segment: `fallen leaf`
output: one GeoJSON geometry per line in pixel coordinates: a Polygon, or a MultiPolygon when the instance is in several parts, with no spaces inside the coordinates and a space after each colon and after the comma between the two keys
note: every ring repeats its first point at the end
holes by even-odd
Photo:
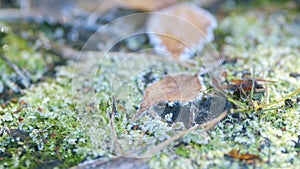
{"type": "Polygon", "coordinates": [[[23,100],[22,100],[18,103],[21,105],[27,105],[27,103],[23,100]]]}
{"type": "Polygon", "coordinates": [[[13,103],[17,103],[18,102],[18,98],[12,98],[10,101],[13,103]]]}
{"type": "Polygon", "coordinates": [[[43,111],[44,113],[44,109],[40,107],[38,107],[37,110],[42,113],[43,111]]]}
{"type": "Polygon", "coordinates": [[[243,160],[247,160],[245,161],[249,164],[254,162],[254,160],[257,160],[261,161],[261,160],[259,156],[247,153],[245,154],[240,154],[240,151],[236,149],[233,149],[227,154],[226,155],[231,157],[235,159],[243,160]]]}
{"type": "Polygon", "coordinates": [[[147,22],[147,31],[151,42],[157,51],[162,51],[166,49],[171,53],[173,57],[183,59],[191,57],[193,53],[197,52],[202,50],[203,46],[209,42],[214,39],[213,32],[217,25],[217,22],[214,16],[207,11],[200,7],[192,3],[181,3],[162,10],[158,13],[151,13],[147,22]]]}
{"type": "MultiPolygon", "coordinates": [[[[232,84],[225,86],[225,89],[233,91],[241,91],[239,92],[243,91],[247,92],[252,90],[252,87],[255,91],[258,90],[263,90],[263,86],[258,83],[258,81],[262,81],[263,80],[251,79],[244,79],[242,80],[238,79],[234,79],[229,82],[232,84]]],[[[265,81],[263,82],[267,82],[269,81],[265,81]]]]}
{"type": "Polygon", "coordinates": [[[149,108],[153,105],[157,104],[162,101],[174,102],[175,101],[183,101],[181,102],[189,101],[195,98],[199,97],[203,89],[205,88],[203,83],[200,80],[198,75],[184,74],[182,74],[184,73],[173,76],[168,76],[161,80],[147,87],[145,94],[143,97],[143,100],[141,104],[139,112],[143,112],[149,108]]]}
{"type": "Polygon", "coordinates": [[[21,123],[25,120],[23,119],[25,118],[19,117],[18,121],[21,123]]]}

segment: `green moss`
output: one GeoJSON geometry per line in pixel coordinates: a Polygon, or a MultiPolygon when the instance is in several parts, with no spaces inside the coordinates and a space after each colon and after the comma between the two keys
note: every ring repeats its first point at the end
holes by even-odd
{"type": "MultiPolygon", "coordinates": [[[[182,128],[182,124],[178,123],[171,125],[167,123],[160,117],[144,115],[133,124],[132,119],[141,100],[147,84],[163,78],[166,72],[172,74],[179,72],[197,72],[197,67],[190,69],[168,60],[159,60],[147,57],[127,57],[125,61],[121,54],[111,54],[106,58],[99,53],[84,53],[85,61],[76,63],[71,61],[65,66],[57,67],[55,77],[44,82],[33,85],[24,91],[24,95],[18,103],[9,102],[4,106],[0,107],[0,156],[0,167],[15,168],[33,168],[56,167],[67,168],[84,161],[97,158],[108,159],[112,158],[123,152],[134,152],[129,155],[142,156],[140,152],[156,150],[158,144],[178,134],[182,128]],[[112,95],[116,97],[116,103],[117,111],[113,120],[117,141],[113,135],[109,117],[112,113],[112,95]],[[15,135],[8,131],[15,131],[15,135]]],[[[300,72],[299,39],[295,38],[299,25],[295,22],[296,16],[289,13],[268,15],[261,13],[246,12],[228,16],[220,24],[219,30],[222,42],[216,42],[223,53],[229,59],[237,59],[236,63],[228,64],[223,64],[220,68],[228,73],[228,80],[241,79],[244,72],[248,72],[256,78],[275,81],[267,84],[268,95],[253,95],[252,100],[255,99],[256,103],[252,104],[251,99],[232,97],[243,104],[246,110],[236,110],[207,134],[200,130],[193,131],[184,137],[180,143],[172,143],[160,153],[154,154],[148,162],[151,168],[248,168],[255,167],[244,161],[232,158],[227,155],[232,149],[239,149],[241,154],[249,153],[254,155],[258,155],[261,160],[254,165],[258,168],[293,168],[300,165],[299,147],[294,146],[300,134],[300,111],[299,104],[295,103],[300,94],[290,97],[294,104],[289,107],[285,106],[284,101],[278,102],[299,88],[299,79],[288,76],[292,72],[300,72]],[[258,105],[264,105],[261,110],[254,107],[258,105]],[[274,103],[271,107],[267,105],[274,103]]],[[[26,67],[31,71],[44,71],[44,67],[36,65],[47,65],[41,59],[42,55],[36,55],[35,51],[25,41],[14,35],[9,35],[4,39],[7,44],[15,39],[19,40],[17,45],[10,48],[22,51],[32,52],[33,62],[23,60],[19,64],[26,67]]],[[[210,88],[209,77],[205,77],[207,87],[210,88]]],[[[7,56],[14,55],[13,51],[7,50],[7,56]]],[[[14,72],[6,68],[7,74],[14,72]]]]}
{"type": "Polygon", "coordinates": [[[82,152],[77,152],[78,147],[87,143],[89,138],[85,137],[80,125],[78,123],[78,118],[71,103],[66,100],[66,95],[62,95],[61,97],[56,97],[57,96],[54,91],[62,90],[62,88],[54,84],[45,84],[34,89],[30,95],[29,99],[25,97],[21,100],[26,100],[26,104],[12,104],[6,108],[0,110],[2,112],[1,119],[1,126],[8,129],[4,129],[2,140],[6,140],[6,145],[1,145],[2,153],[7,153],[12,155],[12,158],[5,157],[1,162],[1,166],[11,167],[15,165],[17,166],[26,166],[30,168],[41,166],[46,166],[51,167],[50,163],[54,162],[52,167],[58,165],[68,167],[66,166],[74,165],[82,161],[85,157],[82,152]],[[15,139],[9,133],[14,129],[18,129],[26,134],[26,141],[22,144],[15,139]],[[21,149],[23,153],[16,154],[16,149],[21,149]],[[55,99],[51,99],[51,95],[55,97],[55,99]],[[16,109],[21,109],[22,109],[15,113],[16,109]],[[13,115],[9,118],[3,118],[11,115],[13,115]]]}
{"type": "Polygon", "coordinates": [[[33,42],[18,35],[11,31],[10,27],[0,22],[0,26],[2,31],[0,37],[1,37],[0,44],[0,52],[10,63],[8,63],[8,62],[1,58],[0,61],[0,71],[1,75],[0,80],[1,85],[0,89],[1,99],[6,100],[14,96],[10,93],[16,93],[21,94],[24,92],[21,90],[30,86],[30,84],[35,83],[43,79],[45,74],[49,73],[54,71],[53,68],[56,63],[60,61],[57,57],[49,53],[42,49],[39,49],[41,44],[40,40],[33,42]],[[11,65],[8,64],[12,63],[18,66],[20,70],[13,69],[11,65]]]}
{"type": "MultiPolygon", "coordinates": [[[[263,107],[264,111],[253,111],[249,110],[230,115],[224,120],[209,134],[210,139],[206,145],[196,144],[194,149],[189,148],[190,144],[176,149],[177,156],[175,161],[181,159],[188,160],[187,164],[192,163],[195,168],[235,168],[252,167],[244,161],[237,160],[226,156],[232,149],[239,149],[242,154],[249,153],[258,156],[263,160],[254,165],[259,168],[292,168],[298,165],[300,162],[299,154],[294,142],[298,138],[299,132],[299,107],[295,103],[296,98],[299,94],[290,98],[293,100],[295,108],[286,108],[283,101],[270,107],[263,107]]],[[[295,23],[296,15],[284,13],[280,14],[267,15],[262,13],[253,13],[249,12],[244,14],[238,13],[224,19],[220,25],[218,34],[224,36],[225,43],[221,43],[215,42],[222,48],[225,55],[228,59],[237,59],[237,63],[221,65],[222,70],[227,72],[229,81],[233,79],[241,79],[244,72],[254,73],[254,77],[269,80],[276,81],[273,83],[267,83],[268,97],[266,104],[278,101],[297,90],[299,87],[299,79],[288,76],[292,72],[300,72],[299,67],[300,57],[299,53],[300,41],[294,35],[300,27],[295,23]]],[[[265,95],[252,97],[257,99],[257,104],[264,104],[265,95]]],[[[160,162],[153,162],[158,159],[156,158],[150,163],[153,168],[164,165],[160,162]]],[[[240,100],[246,105],[250,106],[250,99],[240,100]]],[[[168,160],[172,161],[173,156],[171,150],[168,155],[168,160]]]]}

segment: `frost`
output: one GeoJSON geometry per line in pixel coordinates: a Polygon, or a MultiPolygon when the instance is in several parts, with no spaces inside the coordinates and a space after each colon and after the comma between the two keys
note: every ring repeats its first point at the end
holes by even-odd
{"type": "Polygon", "coordinates": [[[190,143],[192,142],[198,144],[207,144],[209,140],[209,137],[206,132],[201,130],[196,130],[198,131],[193,131],[185,136],[183,139],[184,142],[186,143],[190,143]]]}
{"type": "MultiPolygon", "coordinates": [[[[143,92],[148,85],[161,79],[169,73],[188,71],[175,63],[158,62],[147,57],[135,59],[130,57],[123,66],[117,67],[122,61],[121,57],[112,56],[108,59],[104,59],[99,66],[96,59],[89,62],[99,70],[93,78],[94,83],[91,89],[96,98],[94,104],[88,104],[91,100],[84,92],[73,94],[72,79],[74,75],[74,62],[70,61],[67,65],[56,68],[55,78],[44,81],[23,90],[24,94],[21,99],[25,101],[26,105],[18,103],[10,103],[0,109],[0,127],[23,130],[29,137],[22,143],[10,136],[6,129],[1,131],[0,146],[0,151],[12,153],[12,157],[8,160],[1,161],[0,168],[8,168],[18,164],[29,168],[35,165],[36,159],[54,161],[60,156],[66,168],[73,166],[83,161],[98,158],[108,159],[117,155],[112,149],[112,138],[108,115],[111,111],[112,74],[119,78],[118,85],[122,87],[126,84],[126,90],[120,90],[126,97],[116,98],[117,112],[114,120],[115,130],[120,147],[125,152],[132,152],[141,147],[151,148],[184,130],[183,123],[171,123],[172,113],[163,118],[145,115],[133,124],[131,120],[142,98],[143,92]],[[145,70],[145,66],[152,67],[148,70],[145,70]],[[150,72],[149,79],[144,78],[150,72]],[[137,70],[144,70],[137,74],[137,70]],[[78,103],[76,99],[82,99],[78,103]],[[27,150],[21,153],[21,149],[27,150]]],[[[260,111],[246,111],[234,110],[236,114],[231,114],[214,128],[207,133],[201,130],[194,131],[188,134],[184,138],[169,145],[162,151],[154,155],[149,162],[150,166],[154,168],[243,168],[245,164],[236,160],[231,160],[223,156],[233,148],[240,148],[241,151],[259,155],[263,159],[263,163],[256,163],[256,168],[269,168],[275,166],[279,168],[293,168],[300,165],[299,150],[295,148],[300,129],[299,120],[299,105],[291,109],[284,107],[284,102],[277,104],[269,109],[260,111]],[[176,153],[179,148],[185,153],[176,153]],[[270,155],[270,163],[266,162],[270,155]]],[[[299,52],[300,40],[293,32],[299,27],[295,22],[292,28],[289,23],[295,18],[285,18],[285,15],[279,14],[264,15],[253,13],[246,13],[228,16],[221,23],[219,29],[225,33],[225,43],[222,47],[226,58],[239,58],[235,64],[222,64],[221,68],[228,71],[228,80],[240,78],[245,71],[254,73],[255,77],[275,81],[267,84],[269,95],[268,102],[273,103],[284,98],[299,87],[299,79],[288,76],[292,72],[300,72],[300,57],[299,52]]],[[[19,51],[23,56],[16,55],[16,59],[21,59],[26,69],[39,69],[34,75],[37,81],[44,72],[45,64],[41,54],[36,54],[30,49],[26,51],[19,51]],[[23,62],[24,58],[29,59],[28,63],[23,62]]],[[[6,68],[7,72],[1,73],[0,92],[8,87],[16,92],[21,90],[9,79],[17,77],[6,68]]],[[[88,88],[91,83],[80,83],[86,78],[78,78],[77,89],[88,88]]],[[[11,36],[6,39],[15,43],[16,37],[11,36]]],[[[202,78],[210,91],[208,78],[202,78]]],[[[189,72],[196,73],[197,69],[189,68],[189,72]]],[[[14,47],[7,45],[4,49],[14,47]]],[[[264,103],[263,99],[256,104],[264,103]]],[[[83,69],[85,65],[77,65],[83,69]]],[[[296,102],[296,98],[292,97],[292,101],[296,102]]]]}
{"type": "Polygon", "coordinates": [[[68,139],[68,144],[75,145],[77,140],[78,139],[68,139]]]}
{"type": "Polygon", "coordinates": [[[8,121],[13,121],[13,115],[11,114],[5,113],[7,114],[5,114],[1,116],[0,117],[1,117],[1,121],[5,121],[3,122],[8,121]]]}

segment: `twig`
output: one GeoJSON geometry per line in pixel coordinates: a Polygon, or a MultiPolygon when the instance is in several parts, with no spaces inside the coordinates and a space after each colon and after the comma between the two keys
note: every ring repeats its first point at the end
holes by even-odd
{"type": "MultiPolygon", "coordinates": [[[[216,118],[212,120],[207,122],[200,125],[195,125],[194,127],[190,128],[187,130],[183,131],[178,134],[159,144],[154,148],[147,151],[142,155],[137,159],[143,160],[140,162],[142,162],[152,156],[152,155],[157,153],[167,146],[173,142],[178,140],[194,130],[201,128],[205,131],[209,130],[210,129],[216,125],[219,121],[226,117],[228,112],[226,110],[216,118]]],[[[100,168],[99,167],[102,165],[111,161],[112,162],[121,158],[123,157],[121,156],[108,160],[97,160],[93,162],[88,164],[78,165],[79,166],[72,167],[72,169],[76,169],[91,168],[91,166],[100,168]]],[[[113,103],[114,101],[114,96],[113,98],[113,103]]],[[[127,153],[128,155],[130,154],[128,153],[127,153]]],[[[127,157],[130,158],[132,157],[127,157]]]]}
{"type": "Polygon", "coordinates": [[[79,56],[80,52],[66,45],[62,45],[57,43],[53,41],[50,41],[49,43],[51,47],[50,52],[51,52],[56,55],[62,59],[67,60],[72,59],[70,60],[75,60],[80,57],[79,56]]]}
{"type": "MultiPolygon", "coordinates": [[[[59,57],[60,59],[65,60],[74,60],[74,61],[78,59],[81,52],[67,45],[61,44],[58,43],[50,39],[43,34],[41,33],[39,34],[31,35],[30,37],[26,37],[25,39],[31,41],[40,41],[41,43],[39,47],[39,49],[43,49],[59,57]]],[[[13,30],[13,33],[23,38],[19,31],[17,30],[13,30]]]]}
{"type": "Polygon", "coordinates": [[[8,64],[18,75],[24,78],[29,79],[30,79],[30,77],[29,73],[21,68],[19,68],[16,64],[12,63],[9,59],[4,56],[5,55],[0,54],[0,58],[8,64]]]}
{"type": "Polygon", "coordinates": [[[269,104],[269,95],[268,86],[269,85],[265,84],[265,90],[266,88],[265,93],[264,104],[267,104],[265,105],[269,104]]]}
{"type": "Polygon", "coordinates": [[[201,128],[205,131],[207,131],[213,127],[221,120],[227,116],[227,110],[226,110],[216,118],[212,120],[207,122],[200,125],[195,125],[195,126],[188,129],[184,131],[183,131],[176,135],[163,142],[159,144],[154,148],[145,152],[143,156],[145,158],[150,157],[154,154],[159,152],[160,151],[165,147],[173,142],[178,140],[191,132],[200,128],[201,128]]]}
{"type": "Polygon", "coordinates": [[[109,122],[111,131],[112,139],[112,145],[111,149],[113,152],[115,148],[115,151],[119,154],[123,154],[123,152],[118,143],[117,135],[115,130],[114,123],[115,114],[117,113],[115,102],[115,98],[113,95],[112,100],[112,111],[109,115],[109,122]]]}
{"type": "Polygon", "coordinates": [[[280,103],[285,101],[285,100],[297,95],[300,93],[300,88],[296,89],[295,91],[279,100],[276,101],[270,104],[266,104],[260,105],[255,108],[255,110],[258,110],[264,107],[268,107],[272,106],[277,105],[280,103]]]}
{"type": "Polygon", "coordinates": [[[34,36],[30,37],[32,42],[33,40],[35,41],[39,40],[41,41],[41,45],[40,47],[45,50],[52,53],[60,58],[60,59],[65,60],[75,60],[78,58],[79,58],[80,51],[77,50],[70,47],[66,45],[60,44],[48,38],[43,34],[38,34],[38,36],[34,36]]]}
{"type": "Polygon", "coordinates": [[[252,77],[251,82],[252,80],[252,84],[250,93],[250,97],[249,101],[250,101],[252,106],[254,106],[253,97],[254,97],[255,85],[255,79],[254,81],[255,77],[255,67],[253,67],[252,77]]]}

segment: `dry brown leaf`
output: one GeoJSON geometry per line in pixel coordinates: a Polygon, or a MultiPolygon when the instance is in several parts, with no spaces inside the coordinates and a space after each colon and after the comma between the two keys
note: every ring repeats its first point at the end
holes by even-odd
{"type": "Polygon", "coordinates": [[[204,85],[203,84],[200,80],[198,75],[184,74],[182,74],[184,73],[173,76],[168,76],[161,80],[147,87],[145,95],[144,94],[143,100],[141,104],[139,112],[143,112],[152,106],[162,101],[170,101],[168,102],[181,101],[186,102],[198,97],[203,89],[204,89],[204,85]]]}
{"type": "Polygon", "coordinates": [[[244,160],[246,160],[247,163],[252,163],[255,161],[253,160],[257,160],[261,161],[260,157],[259,156],[247,153],[245,154],[240,154],[240,151],[236,149],[232,149],[228,154],[225,154],[235,159],[244,160]]]}
{"type": "Polygon", "coordinates": [[[150,14],[149,18],[147,22],[147,30],[151,42],[157,50],[167,49],[175,58],[181,58],[183,59],[188,58],[196,51],[200,51],[206,43],[210,42],[213,38],[213,29],[217,27],[217,22],[214,16],[207,11],[192,3],[181,3],[162,10],[158,13],[150,14]]]}

